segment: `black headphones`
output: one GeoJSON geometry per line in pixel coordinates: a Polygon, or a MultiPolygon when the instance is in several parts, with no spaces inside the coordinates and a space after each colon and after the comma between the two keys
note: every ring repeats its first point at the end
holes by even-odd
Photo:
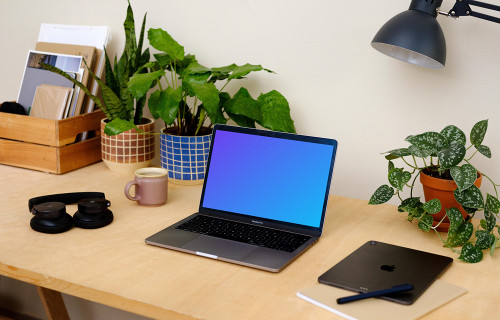
{"type": "Polygon", "coordinates": [[[109,200],[105,199],[104,193],[98,192],[78,192],[74,193],[67,193],[42,196],[30,199],[28,204],[30,210],[34,216],[30,221],[30,225],[32,229],[39,232],[52,234],[65,232],[73,226],[86,229],[94,229],[103,227],[109,224],[113,221],[113,214],[108,208],[111,204],[109,200]],[[78,211],[71,217],[66,211],[66,205],[78,203],[78,211]]]}

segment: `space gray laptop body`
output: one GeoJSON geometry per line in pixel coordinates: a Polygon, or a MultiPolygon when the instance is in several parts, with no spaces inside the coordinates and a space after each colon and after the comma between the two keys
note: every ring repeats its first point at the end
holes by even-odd
{"type": "Polygon", "coordinates": [[[363,245],[319,277],[318,282],[361,293],[386,289],[405,284],[412,284],[415,288],[410,291],[383,296],[380,298],[402,304],[409,305],[415,302],[418,298],[453,262],[453,258],[376,241],[368,241],[363,245]]]}
{"type": "Polygon", "coordinates": [[[213,128],[211,147],[198,212],[145,239],[148,244],[274,272],[278,272],[318,240],[321,236],[337,146],[336,140],[263,130],[223,125],[217,125],[213,128]],[[193,231],[192,224],[199,224],[209,219],[207,230],[204,224],[201,230],[193,231]],[[219,231],[214,226],[220,222],[225,226],[224,236],[220,237],[219,231]],[[263,240],[262,233],[280,237],[281,240],[263,240]],[[231,230],[229,238],[227,234],[227,227],[231,230]],[[242,226],[245,233],[239,231],[242,226]]]}

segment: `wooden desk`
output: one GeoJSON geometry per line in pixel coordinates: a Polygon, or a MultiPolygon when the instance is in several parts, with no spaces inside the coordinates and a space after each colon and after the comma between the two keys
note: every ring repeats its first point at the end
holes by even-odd
{"type": "MultiPolygon", "coordinates": [[[[29,283],[154,318],[171,319],[335,319],[337,316],[296,297],[297,291],[317,283],[318,276],[365,242],[372,239],[455,257],[454,253],[443,247],[436,235],[423,233],[405,220],[392,205],[368,206],[365,201],[335,196],[331,197],[321,240],[280,273],[276,274],[146,245],[145,238],[195,211],[198,207],[201,187],[170,186],[168,203],[162,207],[144,208],[125,198],[122,187],[133,177],[114,173],[106,169],[103,162],[59,176],[0,165],[0,180],[3,194],[0,209],[0,274],[29,283]],[[31,216],[26,202],[29,198],[46,194],[77,191],[103,191],[112,204],[111,208],[115,215],[114,223],[104,228],[92,230],[74,228],[66,233],[55,235],[41,234],[30,229],[29,223],[31,216]]],[[[498,314],[500,259],[498,254],[492,259],[488,254],[480,264],[466,264],[456,260],[441,279],[469,289],[468,293],[428,315],[428,318],[457,319],[486,319],[498,314]]],[[[67,206],[71,215],[76,211],[76,206],[67,206]]]]}

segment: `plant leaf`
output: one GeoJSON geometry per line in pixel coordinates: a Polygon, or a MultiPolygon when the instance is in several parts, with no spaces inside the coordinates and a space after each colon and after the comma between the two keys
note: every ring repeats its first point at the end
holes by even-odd
{"type": "Polygon", "coordinates": [[[183,60],[184,58],[184,47],[178,43],[165,31],[159,28],[157,29],[152,29],[152,28],[148,30],[148,38],[151,46],[158,50],[166,53],[174,59],[183,60]]]}
{"type": "Polygon", "coordinates": [[[399,190],[402,190],[404,186],[411,178],[411,173],[399,168],[395,168],[390,171],[388,175],[388,179],[391,185],[399,190]]]}
{"type": "Polygon", "coordinates": [[[220,123],[225,124],[227,121],[222,112],[222,106],[219,106],[219,90],[215,87],[214,83],[207,83],[191,82],[190,85],[196,97],[197,97],[203,102],[203,106],[210,120],[214,124],[220,123]]]}
{"type": "Polygon", "coordinates": [[[192,97],[196,96],[195,89],[194,91],[193,84],[196,83],[202,85],[206,83],[210,76],[210,73],[205,73],[203,74],[195,74],[189,75],[184,78],[182,82],[182,87],[189,96],[192,97]]]}
{"type": "Polygon", "coordinates": [[[462,145],[466,145],[466,136],[464,132],[460,129],[454,125],[450,125],[446,127],[439,133],[445,137],[450,145],[453,143],[458,143],[462,145]]]}
{"type": "Polygon", "coordinates": [[[400,149],[395,149],[384,153],[386,153],[390,154],[386,156],[386,159],[390,160],[395,159],[397,158],[411,155],[411,153],[408,148],[398,148],[400,149]],[[392,156],[391,159],[387,158],[391,156],[392,156]]]}
{"type": "Polygon", "coordinates": [[[482,223],[481,226],[487,231],[491,233],[496,225],[496,218],[488,208],[485,208],[484,213],[484,214],[485,219],[480,222],[484,221],[484,226],[482,223]]]}
{"type": "Polygon", "coordinates": [[[485,219],[481,219],[480,221],[480,225],[483,229],[487,230],[487,223],[485,219]]]}
{"type": "Polygon", "coordinates": [[[224,110],[228,113],[244,116],[248,118],[258,122],[262,122],[262,116],[261,112],[260,103],[252,98],[247,89],[241,88],[229,101],[224,104],[224,110]]]}
{"type": "Polygon", "coordinates": [[[490,248],[490,255],[493,256],[499,240],[498,238],[494,237],[495,238],[494,241],[493,245],[490,248]]]}
{"type": "Polygon", "coordinates": [[[393,162],[389,160],[388,163],[388,172],[390,172],[393,168],[394,170],[395,166],[393,162]]]}
{"type": "Polygon", "coordinates": [[[428,232],[431,228],[433,223],[433,219],[431,215],[428,214],[424,214],[418,224],[418,227],[423,231],[428,232]]]}
{"type": "Polygon", "coordinates": [[[439,133],[435,132],[428,132],[421,134],[407,137],[406,140],[417,148],[421,150],[428,150],[435,153],[444,148],[449,147],[449,143],[445,137],[439,133]]]}
{"type": "Polygon", "coordinates": [[[431,214],[435,214],[441,211],[442,207],[441,203],[439,199],[434,199],[430,200],[424,204],[423,205],[424,210],[428,213],[431,214]]]}
{"type": "Polygon", "coordinates": [[[123,24],[125,33],[125,43],[124,52],[130,60],[130,62],[135,64],[136,58],[137,49],[135,29],[135,24],[134,20],[133,11],[129,1],[128,5],[126,18],[123,24]]]}
{"type": "Polygon", "coordinates": [[[119,95],[119,86],[117,78],[116,79],[117,76],[113,71],[109,57],[107,52],[105,48],[104,50],[105,54],[105,82],[107,86],[109,86],[112,91],[117,95],[119,95]]]}
{"type": "Polygon", "coordinates": [[[201,65],[196,61],[192,61],[187,67],[183,69],[182,73],[182,77],[195,74],[201,74],[210,73],[211,71],[212,70],[208,68],[201,65]]]}
{"type": "Polygon", "coordinates": [[[493,245],[495,241],[495,237],[493,234],[483,230],[479,230],[475,232],[477,239],[475,245],[477,247],[482,250],[488,249],[489,248],[493,245]]]}
{"type": "Polygon", "coordinates": [[[483,256],[483,254],[481,250],[470,243],[466,243],[462,248],[461,253],[459,257],[459,259],[465,262],[472,263],[476,263],[482,260],[483,256]]]}
{"type": "Polygon", "coordinates": [[[490,148],[484,145],[475,145],[475,148],[482,154],[488,158],[491,158],[491,152],[490,148]]]}
{"type": "Polygon", "coordinates": [[[135,99],[138,100],[145,96],[147,92],[151,89],[153,82],[158,80],[162,76],[166,73],[162,69],[154,72],[148,73],[135,73],[129,80],[128,84],[128,88],[130,92],[135,99]]]}
{"type": "MultiPolygon", "coordinates": [[[[120,104],[121,111],[119,116],[113,116],[112,119],[117,118],[125,119],[126,120],[130,120],[132,112],[134,108],[133,103],[133,98],[130,93],[127,86],[131,73],[130,65],[126,51],[124,51],[117,64],[115,64],[117,85],[118,85],[118,92],[114,92],[119,98],[121,103],[120,104]]],[[[101,91],[103,94],[103,98],[104,102],[108,108],[110,103],[117,105],[109,99],[109,95],[104,93],[101,87],[101,91]]],[[[113,112],[118,113],[118,108],[113,112]]]]}
{"type": "Polygon", "coordinates": [[[476,208],[471,208],[464,206],[462,206],[462,207],[467,214],[472,214],[476,212],[477,211],[479,210],[476,208]]]}
{"type": "Polygon", "coordinates": [[[212,75],[209,81],[214,82],[218,80],[223,80],[228,78],[231,73],[232,72],[238,67],[236,64],[232,64],[227,66],[222,67],[212,68],[212,75]]]}
{"type": "Polygon", "coordinates": [[[391,187],[387,185],[382,185],[377,189],[371,197],[368,203],[368,204],[372,204],[374,205],[378,204],[382,204],[386,202],[391,199],[394,194],[394,189],[391,187]]]}
{"type": "Polygon", "coordinates": [[[485,208],[495,213],[499,213],[500,209],[500,201],[495,197],[489,194],[487,194],[487,196],[485,208]]]}
{"type": "Polygon", "coordinates": [[[138,129],[133,123],[132,121],[129,121],[122,119],[117,118],[107,123],[105,127],[104,133],[110,136],[113,136],[121,133],[128,130],[133,129],[138,129]]]}
{"type": "Polygon", "coordinates": [[[266,128],[276,131],[295,133],[294,121],[292,119],[290,115],[290,110],[288,102],[285,97],[275,90],[273,90],[267,93],[261,94],[257,99],[261,105],[262,121],[258,123],[266,128]]]}
{"type": "Polygon", "coordinates": [[[150,55],[149,48],[148,48],[142,53],[141,53],[143,45],[145,33],[145,29],[146,23],[147,13],[145,13],[143,19],[141,27],[139,40],[137,44],[136,58],[135,65],[137,67],[141,65],[142,65],[150,60],[150,55]]]}
{"type": "Polygon", "coordinates": [[[455,166],[450,169],[450,173],[453,179],[456,183],[459,191],[463,191],[467,189],[473,185],[477,178],[477,171],[471,164],[465,164],[460,167],[455,166]]]}
{"type": "Polygon", "coordinates": [[[227,108],[226,103],[231,100],[231,99],[230,95],[226,92],[221,92],[219,95],[220,100],[220,104],[221,104],[224,110],[229,117],[240,126],[250,128],[255,128],[255,120],[249,118],[245,116],[238,114],[234,114],[230,112],[231,107],[227,108]]]}
{"type": "Polygon", "coordinates": [[[413,145],[410,145],[408,149],[412,155],[413,155],[417,157],[424,158],[429,157],[432,153],[432,151],[428,150],[422,150],[413,145]]]}
{"type": "Polygon", "coordinates": [[[179,108],[179,104],[182,99],[182,89],[183,88],[179,87],[174,91],[172,87],[168,87],[162,91],[158,90],[152,93],[149,99],[148,105],[152,115],[156,119],[161,118],[165,123],[166,125],[170,125],[174,122],[177,117],[178,112],[179,108]]]}
{"type": "MultiPolygon", "coordinates": [[[[180,75],[184,73],[184,69],[186,69],[191,63],[196,62],[197,62],[197,60],[195,56],[190,54],[188,54],[184,56],[183,60],[176,59],[173,61],[174,71],[178,74],[180,75]]],[[[167,66],[167,70],[171,70],[171,66],[167,66]]]]}
{"type": "Polygon", "coordinates": [[[450,222],[448,237],[451,234],[455,233],[455,232],[462,223],[464,221],[463,217],[461,213],[457,208],[453,207],[446,209],[446,214],[450,222]]]}
{"type": "Polygon", "coordinates": [[[464,145],[456,143],[450,145],[450,147],[442,149],[437,152],[438,159],[439,157],[440,164],[443,169],[450,168],[459,164],[464,158],[466,153],[466,149],[464,145]]]}
{"type": "Polygon", "coordinates": [[[228,80],[237,79],[239,79],[254,71],[258,71],[265,70],[265,71],[273,73],[272,71],[265,69],[260,65],[252,65],[247,63],[247,64],[240,66],[236,66],[228,78],[228,80]]]}
{"type": "Polygon", "coordinates": [[[414,208],[408,208],[408,213],[407,220],[411,222],[414,218],[421,219],[425,214],[425,210],[421,207],[423,206],[418,206],[414,208]]]}
{"type": "Polygon", "coordinates": [[[165,53],[156,53],[152,55],[155,57],[155,58],[161,69],[167,68],[167,66],[168,66],[176,60],[171,57],[171,56],[165,53]]]}
{"type": "Polygon", "coordinates": [[[445,245],[451,247],[455,247],[460,246],[467,242],[471,237],[472,236],[474,227],[473,227],[472,223],[468,222],[464,222],[453,232],[450,233],[451,229],[451,227],[449,230],[447,239],[445,243],[445,245]]]}
{"type": "Polygon", "coordinates": [[[473,127],[470,134],[470,140],[473,145],[478,146],[483,142],[485,134],[487,130],[488,124],[488,120],[484,120],[477,122],[473,127]]]}
{"type": "Polygon", "coordinates": [[[403,200],[401,203],[398,207],[398,211],[401,212],[408,212],[410,208],[414,208],[422,206],[422,204],[420,201],[420,197],[413,197],[403,200]]]}
{"type": "Polygon", "coordinates": [[[466,207],[479,209],[484,207],[484,199],[478,187],[473,185],[465,190],[461,192],[457,188],[454,192],[454,196],[458,203],[466,207]]]}

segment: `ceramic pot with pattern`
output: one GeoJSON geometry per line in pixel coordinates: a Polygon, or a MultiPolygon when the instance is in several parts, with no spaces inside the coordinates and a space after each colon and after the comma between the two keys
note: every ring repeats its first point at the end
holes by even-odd
{"type": "Polygon", "coordinates": [[[136,126],[145,133],[138,132],[134,129],[129,130],[114,136],[110,136],[104,133],[104,129],[107,119],[101,120],[101,153],[103,161],[111,171],[123,173],[133,174],[137,169],[149,166],[155,156],[155,138],[153,134],[155,128],[153,119],[147,118],[143,118],[142,123],[136,126]]]}
{"type": "Polygon", "coordinates": [[[205,171],[209,153],[211,140],[211,134],[196,136],[181,136],[175,135],[167,129],[163,128],[160,140],[161,166],[168,170],[169,182],[177,184],[192,185],[203,184],[205,176],[205,171]]]}

